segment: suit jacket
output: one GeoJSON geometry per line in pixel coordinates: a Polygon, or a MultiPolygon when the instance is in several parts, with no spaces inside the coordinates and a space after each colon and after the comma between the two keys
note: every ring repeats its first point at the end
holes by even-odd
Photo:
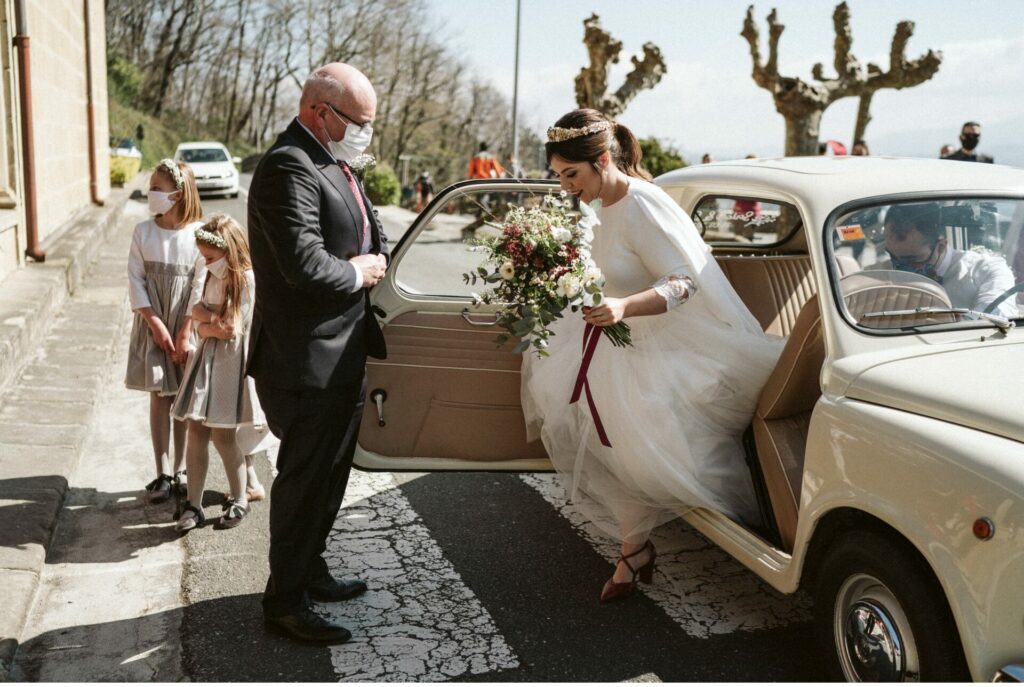
{"type": "MultiPolygon", "coordinates": [[[[368,289],[355,289],[356,269],[347,259],[359,254],[362,241],[361,212],[341,167],[295,119],[258,163],[250,186],[248,204],[248,233],[256,285],[256,295],[247,371],[255,379],[273,387],[289,389],[323,389],[352,383],[362,378],[367,354],[381,358],[386,356],[383,336],[369,305],[368,289]]],[[[387,241],[373,208],[358,184],[369,219],[373,252],[389,255],[387,241]]]]}

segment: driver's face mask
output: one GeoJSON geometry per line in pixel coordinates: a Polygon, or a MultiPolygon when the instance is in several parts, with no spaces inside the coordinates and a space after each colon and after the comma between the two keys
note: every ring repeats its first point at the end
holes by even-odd
{"type": "Polygon", "coordinates": [[[939,244],[937,241],[928,256],[922,261],[910,259],[906,257],[897,256],[890,252],[889,253],[893,269],[922,275],[939,283],[942,283],[942,278],[938,276],[936,271],[938,260],[937,256],[939,244]]]}

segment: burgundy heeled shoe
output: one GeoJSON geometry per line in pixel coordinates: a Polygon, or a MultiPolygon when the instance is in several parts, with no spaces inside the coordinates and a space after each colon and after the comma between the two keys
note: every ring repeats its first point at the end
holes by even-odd
{"type": "Polygon", "coordinates": [[[641,548],[634,552],[620,557],[619,562],[624,563],[633,574],[632,581],[622,583],[614,581],[614,577],[608,580],[603,587],[600,597],[600,602],[608,602],[628,596],[633,592],[638,581],[647,584],[652,583],[656,557],[656,551],[652,542],[648,540],[641,548]],[[648,549],[650,550],[650,559],[640,568],[636,569],[629,563],[629,559],[648,549]]]}

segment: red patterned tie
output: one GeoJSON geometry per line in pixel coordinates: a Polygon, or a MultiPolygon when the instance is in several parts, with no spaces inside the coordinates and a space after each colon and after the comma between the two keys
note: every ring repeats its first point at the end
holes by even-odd
{"type": "Polygon", "coordinates": [[[362,222],[361,249],[366,246],[368,225],[367,215],[361,194],[356,181],[348,165],[343,160],[337,160],[344,174],[360,209],[362,222]]]}

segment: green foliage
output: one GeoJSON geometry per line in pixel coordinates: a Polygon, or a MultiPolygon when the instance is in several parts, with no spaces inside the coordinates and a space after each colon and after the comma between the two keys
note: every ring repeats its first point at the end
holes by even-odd
{"type": "Polygon", "coordinates": [[[394,205],[399,202],[401,189],[399,180],[391,167],[385,164],[379,163],[367,171],[363,180],[363,185],[370,202],[376,205],[394,205]]]}
{"type": "Polygon", "coordinates": [[[138,66],[127,61],[119,55],[112,54],[107,64],[108,87],[109,93],[120,102],[127,104],[133,104],[137,102],[142,84],[142,75],[138,66]]]}
{"type": "Polygon", "coordinates": [[[688,166],[678,150],[670,145],[663,145],[656,137],[649,137],[639,141],[643,154],[642,165],[655,177],[678,168],[688,166]]]}

